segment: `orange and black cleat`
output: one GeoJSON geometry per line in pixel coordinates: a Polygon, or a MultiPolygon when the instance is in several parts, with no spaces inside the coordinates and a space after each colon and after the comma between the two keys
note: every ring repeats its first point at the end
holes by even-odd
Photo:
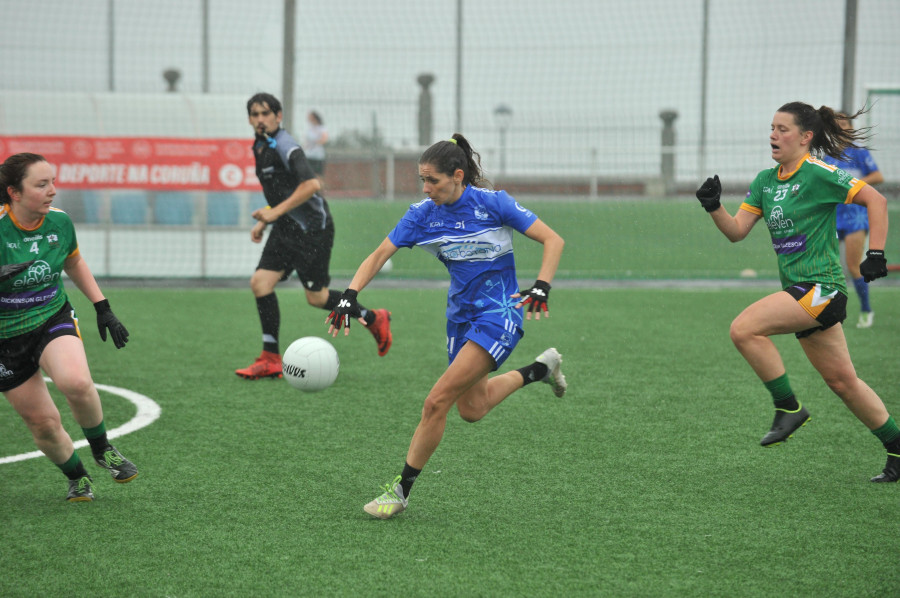
{"type": "Polygon", "coordinates": [[[391,318],[391,313],[385,309],[372,310],[375,315],[375,320],[372,325],[368,327],[375,339],[378,346],[378,356],[385,356],[391,348],[392,342],[392,334],[390,326],[391,318]]]}
{"type": "Polygon", "coordinates": [[[245,368],[235,370],[235,373],[239,376],[246,379],[253,380],[270,377],[273,378],[281,378],[283,374],[281,356],[278,354],[267,351],[263,351],[253,364],[245,368]]]}

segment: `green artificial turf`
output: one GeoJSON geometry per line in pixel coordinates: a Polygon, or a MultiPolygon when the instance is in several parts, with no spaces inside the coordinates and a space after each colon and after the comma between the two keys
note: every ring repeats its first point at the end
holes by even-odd
{"type": "MultiPolygon", "coordinates": [[[[868,483],[884,464],[884,449],[828,389],[791,337],[777,337],[795,390],[812,414],[812,421],[785,444],[764,450],[757,444],[772,419],[771,399],[727,338],[729,322],[741,309],[773,288],[568,288],[563,281],[553,288],[550,320],[526,322],[526,336],[502,371],[524,365],[549,345],[561,351],[570,392],[560,401],[542,384],[531,385],[509,398],[479,423],[467,424],[452,412],[443,441],[414,487],[408,510],[391,521],[373,520],[361,510],[400,469],[426,393],[445,367],[444,289],[369,289],[360,294],[365,304],[393,311],[394,347],[383,359],[362,326],[333,341],[341,357],[341,373],[330,390],[305,395],[280,380],[245,381],[233,374],[259,354],[259,326],[250,290],[107,289],[111,304],[132,335],[123,351],[99,340],[89,304],[73,292],[95,382],[133,390],[153,399],[163,410],[154,424],[113,441],[141,470],[137,480],[120,486],[89,461],[97,499],[91,503],[66,504],[64,476],[45,457],[0,465],[4,486],[0,525],[0,596],[200,596],[888,596],[900,594],[900,551],[896,539],[900,486],[868,483]]],[[[896,381],[900,288],[872,286],[877,325],[868,330],[845,328],[856,368],[895,414],[900,412],[896,381]]],[[[283,347],[298,336],[325,336],[324,313],[306,305],[298,288],[280,290],[283,347]]],[[[35,450],[26,429],[7,403],[0,404],[0,457],[35,450]]],[[[103,392],[108,427],[114,428],[134,416],[135,406],[116,394],[103,392]]],[[[74,438],[82,438],[62,400],[64,423],[74,438]]]]}

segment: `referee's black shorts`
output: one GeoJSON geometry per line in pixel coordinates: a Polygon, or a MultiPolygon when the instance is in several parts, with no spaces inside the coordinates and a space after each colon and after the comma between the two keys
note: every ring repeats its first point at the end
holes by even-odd
{"type": "Polygon", "coordinates": [[[329,263],[334,242],[335,231],[333,222],[329,219],[325,228],[317,231],[305,232],[299,224],[288,216],[277,220],[273,225],[256,269],[285,272],[280,280],[286,280],[295,270],[304,288],[311,291],[318,291],[330,285],[329,263]]]}

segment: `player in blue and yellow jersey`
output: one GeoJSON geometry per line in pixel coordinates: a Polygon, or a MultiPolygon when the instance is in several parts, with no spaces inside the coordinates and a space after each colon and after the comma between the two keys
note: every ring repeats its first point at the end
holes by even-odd
{"type": "MultiPolygon", "coordinates": [[[[871,307],[868,285],[858,268],[862,261],[869,226],[867,212],[864,206],[852,204],[838,204],[836,213],[837,231],[839,239],[844,243],[846,265],[860,301],[861,311],[856,326],[858,328],[870,328],[874,320],[874,313],[871,307]]],[[[885,179],[868,149],[857,145],[852,145],[844,150],[844,160],[826,155],[822,157],[824,161],[871,185],[882,183],[885,179]]],[[[852,124],[843,114],[837,122],[845,129],[851,128],[852,124]]]]}
{"type": "Polygon", "coordinates": [[[360,317],[357,295],[399,248],[420,246],[446,265],[451,279],[446,311],[448,367],[426,397],[421,419],[413,436],[402,472],[386,485],[384,493],[363,507],[373,517],[386,519],[401,513],[407,506],[411,486],[441,441],[449,411],[454,405],[465,422],[479,421],[510,394],[534,381],[548,382],[557,398],[565,395],[567,384],[561,369],[561,356],[555,348],[549,348],[527,366],[492,377],[488,376],[506,361],[523,335],[523,305],[529,305],[525,320],[550,315],[546,304],[564,245],[563,239],[529,210],[521,206],[505,192],[486,189],[478,155],[458,132],[451,140],[438,142],[426,150],[419,160],[419,173],[427,198],[413,205],[378,248],[363,261],[329,320],[329,333],[336,335],[342,326],[347,335],[351,318],[360,317]],[[513,251],[513,238],[516,231],[543,245],[543,256],[536,282],[526,291],[519,290],[513,251]]]}
{"type": "Polygon", "coordinates": [[[782,443],[810,419],[808,410],[798,402],[790,385],[781,356],[769,336],[794,333],[812,365],[857,418],[871,430],[887,449],[887,462],[881,474],[872,478],[872,482],[895,482],[900,480],[900,429],[878,395],[858,377],[852,363],[842,327],[846,314],[847,291],[840,261],[834,208],[840,204],[855,203],[866,207],[870,224],[870,249],[860,268],[866,282],[888,275],[884,253],[888,227],[886,200],[876,189],[844,171],[811,156],[823,153],[840,159],[851,144],[865,137],[864,132],[840,126],[838,113],[825,105],[817,110],[806,103],[792,102],[780,107],[772,121],[770,138],[772,156],[778,165],[760,172],[750,187],[750,192],[734,217],[720,205],[721,185],[717,176],[707,179],[696,195],[721,232],[734,243],[745,238],[760,218],[767,224],[777,260],[783,291],[762,298],[745,309],[731,324],[731,339],[768,389],[774,402],[775,414],[770,431],[760,440],[763,447],[782,443]]]}
{"type": "MultiPolygon", "coordinates": [[[[253,212],[252,217],[257,221],[251,231],[251,241],[261,243],[267,226],[272,225],[256,270],[250,280],[262,329],[262,353],[251,366],[236,370],[236,374],[247,379],[283,376],[279,345],[280,311],[275,290],[276,285],[296,271],[310,305],[330,311],[335,307],[342,293],[330,290],[329,264],[335,236],[335,227],[327,202],[321,194],[321,184],[296,140],[281,127],[283,112],[280,101],[269,93],[257,93],[247,101],[248,119],[256,134],[253,149],[257,175],[268,205],[253,212]]],[[[370,310],[362,309],[367,328],[375,338],[380,356],[385,356],[391,347],[390,313],[384,309],[370,310]]]]}
{"type": "Polygon", "coordinates": [[[117,349],[124,347],[128,339],[128,332],[115,316],[78,248],[74,226],[69,216],[51,205],[56,194],[54,169],[41,155],[22,153],[8,157],[0,168],[0,260],[8,274],[0,278],[0,390],[27,425],[37,446],[69,479],[68,501],[92,501],[92,480],[76,452],[71,438],[61,424],[61,417],[42,375],[41,369],[65,396],[76,421],[83,429],[96,463],[108,471],[117,483],[132,481],[138,474],[136,467],[108,442],[100,397],[91,377],[78,325],[61,278],[64,272],[94,305],[101,339],[106,341],[108,331],[117,349]]]}

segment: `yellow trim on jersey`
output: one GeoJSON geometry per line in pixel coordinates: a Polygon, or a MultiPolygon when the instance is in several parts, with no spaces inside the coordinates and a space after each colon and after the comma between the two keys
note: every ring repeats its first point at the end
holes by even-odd
{"type": "Polygon", "coordinates": [[[789,173],[785,174],[782,173],[784,165],[783,164],[779,165],[776,175],[779,180],[786,180],[795,174],[804,163],[810,159],[810,154],[808,153],[798,162],[798,166],[794,170],[789,173]]]}
{"type": "Polygon", "coordinates": [[[740,209],[749,212],[757,216],[761,217],[763,213],[761,208],[756,207],[751,205],[745,202],[741,204],[740,209]]]}
{"type": "MultiPolygon", "coordinates": [[[[846,204],[851,204],[854,197],[867,183],[855,177],[851,179],[852,188],[848,190],[847,196],[844,202],[846,204]]],[[[833,165],[814,157],[808,156],[806,160],[817,166],[825,168],[831,172],[838,170],[838,166],[833,165]]]]}

